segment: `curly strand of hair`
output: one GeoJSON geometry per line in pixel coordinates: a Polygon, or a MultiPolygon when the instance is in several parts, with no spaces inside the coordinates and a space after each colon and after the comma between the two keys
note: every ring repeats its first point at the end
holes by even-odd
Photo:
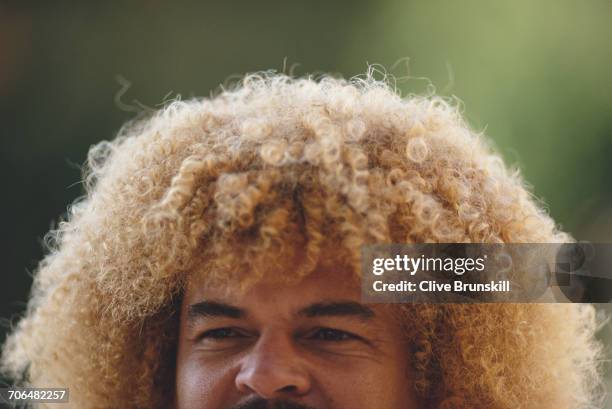
{"type": "Polygon", "coordinates": [[[202,185],[197,188],[192,200],[185,208],[185,213],[187,214],[189,227],[189,239],[192,247],[194,248],[198,245],[201,238],[211,228],[211,224],[204,215],[206,210],[211,203],[213,186],[211,183],[207,185],[202,185]]]}
{"type": "Polygon", "coordinates": [[[323,232],[323,228],[325,221],[325,215],[323,209],[323,203],[324,199],[320,191],[308,190],[307,192],[298,195],[298,199],[301,203],[304,214],[304,227],[307,243],[305,250],[304,262],[298,275],[301,277],[306,275],[311,271],[316,268],[321,252],[321,247],[325,239],[323,232]]]}
{"type": "Polygon", "coordinates": [[[160,204],[160,208],[181,210],[193,196],[196,190],[198,180],[205,176],[211,179],[214,179],[229,167],[229,160],[223,155],[209,155],[205,156],[191,156],[184,160],[178,172],[172,180],[171,185],[162,201],[160,204]]]}

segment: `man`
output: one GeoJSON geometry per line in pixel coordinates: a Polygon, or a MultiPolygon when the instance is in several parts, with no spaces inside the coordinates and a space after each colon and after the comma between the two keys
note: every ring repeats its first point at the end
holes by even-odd
{"type": "Polygon", "coordinates": [[[594,311],[591,306],[570,304],[398,304],[366,304],[361,301],[359,288],[361,245],[376,243],[476,242],[487,243],[554,243],[572,241],[532,199],[517,173],[509,173],[481,136],[469,130],[454,107],[439,98],[400,98],[385,84],[369,78],[351,82],[325,77],[317,81],[269,74],[248,75],[237,87],[210,99],[175,102],[148,119],[128,124],[115,140],[92,148],[88,162],[87,197],[73,206],[68,220],[50,235],[55,244],[38,269],[27,313],[4,345],[2,363],[5,373],[29,386],[70,388],[70,408],[107,408],[248,409],[256,408],[337,409],[481,408],[588,408],[597,403],[599,346],[594,340],[594,311]]]}

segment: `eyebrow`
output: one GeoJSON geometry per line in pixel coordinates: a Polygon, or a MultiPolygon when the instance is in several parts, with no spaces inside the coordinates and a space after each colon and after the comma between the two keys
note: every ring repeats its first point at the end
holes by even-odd
{"type": "MultiPolygon", "coordinates": [[[[331,301],[329,302],[321,302],[312,304],[300,310],[298,315],[310,318],[321,317],[330,317],[351,316],[367,320],[372,319],[375,315],[373,310],[359,303],[351,301],[331,301]]],[[[193,321],[200,318],[220,317],[238,319],[246,317],[247,314],[245,310],[229,304],[213,301],[203,301],[188,306],[188,320],[193,321]]]]}
{"type": "Polygon", "coordinates": [[[299,315],[311,318],[318,317],[323,317],[354,316],[363,319],[370,319],[376,315],[373,310],[359,303],[351,301],[342,302],[322,302],[313,304],[299,311],[299,315]]]}
{"type": "Polygon", "coordinates": [[[190,305],[188,308],[188,316],[189,320],[194,320],[198,318],[219,317],[232,318],[237,319],[245,317],[246,313],[243,309],[224,303],[212,301],[203,301],[190,305]]]}

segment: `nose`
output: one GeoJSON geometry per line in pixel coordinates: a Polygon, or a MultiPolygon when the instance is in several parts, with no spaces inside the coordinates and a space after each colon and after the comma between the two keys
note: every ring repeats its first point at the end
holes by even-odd
{"type": "Polygon", "coordinates": [[[311,386],[310,378],[290,336],[279,334],[270,333],[261,335],[254,347],[244,359],[240,370],[235,379],[237,389],[243,393],[255,393],[265,399],[296,397],[307,394],[311,386]]]}

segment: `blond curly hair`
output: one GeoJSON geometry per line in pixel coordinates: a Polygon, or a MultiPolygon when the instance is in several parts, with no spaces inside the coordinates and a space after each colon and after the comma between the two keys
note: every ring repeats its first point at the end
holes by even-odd
{"type": "MultiPolygon", "coordinates": [[[[517,171],[509,171],[484,137],[467,126],[456,104],[435,96],[400,96],[387,81],[376,80],[370,74],[349,80],[330,77],[297,78],[271,73],[250,74],[213,98],[174,101],[151,116],[127,123],[112,142],[101,142],[90,150],[86,170],[86,196],[72,205],[65,221],[48,234],[49,253],[38,266],[27,311],[5,342],[1,362],[3,373],[23,385],[70,388],[70,407],[82,409],[107,408],[167,408],[172,406],[178,304],[189,274],[206,274],[210,282],[238,284],[245,288],[261,279],[300,280],[319,266],[352,268],[358,278],[361,245],[375,243],[464,242],[505,243],[544,243],[573,241],[559,229],[530,193],[517,171]]],[[[427,408],[594,408],[600,401],[599,344],[594,340],[595,313],[591,305],[555,304],[401,305],[416,379],[413,386],[427,408]]]]}

